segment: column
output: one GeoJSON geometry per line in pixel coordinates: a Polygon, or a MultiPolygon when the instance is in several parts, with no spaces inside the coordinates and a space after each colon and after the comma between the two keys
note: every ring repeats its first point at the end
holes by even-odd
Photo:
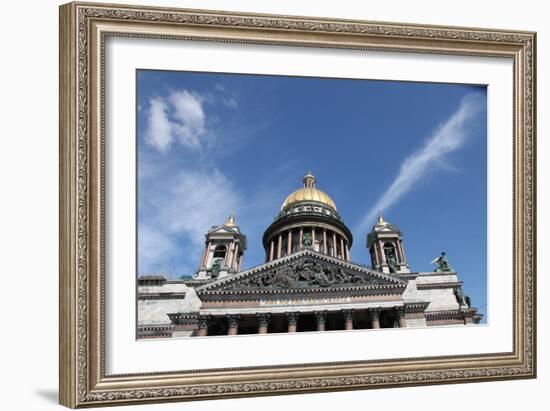
{"type": "Polygon", "coordinates": [[[384,249],[383,245],[381,240],[379,240],[379,246],[381,259],[380,262],[381,264],[385,264],[386,263],[384,249]]]}
{"type": "Polygon", "coordinates": [[[261,334],[267,334],[268,332],[268,327],[271,316],[271,314],[269,313],[259,313],[257,314],[258,322],[258,333],[261,334]]]}
{"type": "Polygon", "coordinates": [[[351,309],[344,309],[346,310],[342,310],[345,322],[345,330],[353,330],[353,310],[351,309]]]}
{"type": "Polygon", "coordinates": [[[236,243],[234,249],[231,260],[231,267],[232,269],[236,269],[238,261],[239,253],[239,245],[240,244],[236,243]]]}
{"type": "Polygon", "coordinates": [[[371,320],[373,329],[379,329],[380,327],[379,314],[380,316],[380,308],[370,308],[369,311],[368,309],[371,320]]]}
{"type": "Polygon", "coordinates": [[[297,332],[297,326],[299,314],[298,312],[290,312],[285,315],[287,315],[288,325],[288,332],[290,333],[297,332]]]}
{"type": "Polygon", "coordinates": [[[299,238],[298,251],[302,250],[303,246],[303,228],[301,227],[299,231],[299,238]]]}
{"type": "Polygon", "coordinates": [[[223,266],[225,267],[229,267],[230,261],[231,263],[230,257],[232,254],[234,243],[231,243],[228,247],[227,245],[226,252],[223,266]]]}
{"type": "Polygon", "coordinates": [[[337,233],[333,232],[333,250],[332,255],[333,257],[337,257],[337,241],[336,234],[337,233]]]}
{"type": "Polygon", "coordinates": [[[347,261],[351,261],[351,259],[349,249],[348,243],[345,244],[346,255],[346,259],[347,261]]]}
{"type": "Polygon", "coordinates": [[[211,319],[207,316],[200,316],[199,314],[198,319],[198,323],[197,336],[207,336],[208,334],[208,327],[210,320],[211,319]]]}
{"type": "Polygon", "coordinates": [[[209,241],[206,246],[203,256],[202,260],[201,261],[201,267],[205,267],[207,262],[208,257],[210,248],[211,246],[211,242],[209,241]]]}
{"type": "Polygon", "coordinates": [[[312,246],[313,250],[318,251],[320,250],[315,250],[315,243],[316,239],[315,232],[315,227],[312,227],[312,246]]]}
{"type": "Polygon", "coordinates": [[[328,255],[327,242],[327,240],[326,229],[323,229],[323,253],[327,255],[328,255]]]}
{"type": "Polygon", "coordinates": [[[237,272],[240,272],[241,270],[241,266],[243,258],[243,254],[241,253],[239,257],[238,267],[237,268],[237,272]]]}
{"type": "Polygon", "coordinates": [[[406,327],[406,307],[404,306],[403,305],[400,309],[399,326],[403,328],[406,327]]]}
{"type": "Polygon", "coordinates": [[[242,316],[238,315],[233,315],[229,314],[228,316],[227,314],[228,327],[228,331],[227,335],[237,335],[238,333],[238,323],[242,316]]]}
{"type": "Polygon", "coordinates": [[[404,327],[405,326],[404,313],[404,307],[394,307],[394,322],[393,327],[396,328],[404,327]]]}
{"type": "Polygon", "coordinates": [[[400,258],[400,262],[404,264],[405,262],[405,257],[403,248],[401,239],[397,241],[399,249],[401,255],[400,258]]]}
{"type": "Polygon", "coordinates": [[[343,237],[340,237],[341,254],[341,256],[342,260],[346,260],[345,250],[344,246],[344,242],[343,237]]]}
{"type": "Polygon", "coordinates": [[[275,240],[271,239],[270,244],[269,255],[269,257],[268,261],[272,261],[274,256],[274,241],[275,240]]]}
{"type": "Polygon", "coordinates": [[[314,314],[317,326],[317,331],[325,331],[326,313],[326,311],[318,311],[314,313],[314,314]]]}
{"type": "Polygon", "coordinates": [[[287,255],[290,255],[292,252],[292,230],[290,230],[288,231],[287,242],[287,255]]]}
{"type": "Polygon", "coordinates": [[[281,258],[282,250],[282,234],[279,234],[278,239],[277,257],[277,259],[281,258]]]}

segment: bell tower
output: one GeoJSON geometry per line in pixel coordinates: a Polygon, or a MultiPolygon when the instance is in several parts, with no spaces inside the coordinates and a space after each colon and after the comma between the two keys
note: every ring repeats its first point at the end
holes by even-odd
{"type": "Polygon", "coordinates": [[[221,278],[240,271],[244,253],[247,247],[245,235],[241,233],[240,229],[235,223],[235,218],[233,212],[226,222],[222,225],[212,227],[205,236],[205,246],[200,263],[199,268],[195,276],[196,279],[214,279],[221,278]]]}
{"type": "Polygon", "coordinates": [[[384,220],[379,210],[376,223],[367,237],[367,247],[370,253],[372,268],[385,273],[398,274],[410,273],[410,269],[404,253],[402,241],[402,234],[399,228],[389,223],[384,220]]]}

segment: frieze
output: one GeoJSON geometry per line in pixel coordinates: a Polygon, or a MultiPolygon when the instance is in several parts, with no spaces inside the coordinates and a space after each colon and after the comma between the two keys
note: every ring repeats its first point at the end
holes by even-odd
{"type": "Polygon", "coordinates": [[[240,288],[307,288],[328,287],[352,285],[383,285],[380,280],[345,271],[341,268],[335,268],[318,262],[306,260],[293,263],[266,273],[262,275],[250,277],[233,285],[233,287],[240,288]]]}
{"type": "Polygon", "coordinates": [[[313,294],[327,294],[331,297],[337,298],[345,296],[348,297],[371,296],[397,296],[402,294],[406,287],[402,285],[374,285],[366,284],[364,285],[353,285],[337,287],[319,287],[286,289],[280,288],[275,289],[263,288],[237,289],[231,289],[219,290],[219,289],[200,291],[199,295],[202,301],[250,301],[250,299],[261,300],[266,299],[281,298],[282,295],[292,295],[292,298],[299,299],[310,300],[313,294]]]}
{"type": "Polygon", "coordinates": [[[399,279],[392,280],[338,266],[325,261],[309,258],[305,258],[282,265],[268,268],[264,271],[220,284],[214,289],[217,291],[278,290],[328,289],[363,286],[398,286],[402,285],[399,279]]]}
{"type": "Polygon", "coordinates": [[[347,296],[340,298],[304,298],[296,299],[286,298],[279,300],[268,300],[262,301],[262,306],[275,306],[283,304],[286,305],[291,305],[324,304],[344,304],[353,303],[358,301],[347,296]]]}

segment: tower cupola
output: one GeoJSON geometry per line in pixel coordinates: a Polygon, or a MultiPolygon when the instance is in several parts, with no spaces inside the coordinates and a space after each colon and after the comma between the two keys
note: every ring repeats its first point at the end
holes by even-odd
{"type": "Polygon", "coordinates": [[[205,236],[205,248],[200,263],[198,271],[195,278],[200,279],[214,279],[223,277],[240,271],[244,253],[247,247],[246,236],[242,234],[239,227],[236,223],[234,214],[232,213],[224,224],[212,227],[205,236]]]}
{"type": "Polygon", "coordinates": [[[370,232],[367,237],[367,247],[369,250],[371,258],[372,268],[385,273],[409,273],[410,271],[404,252],[402,241],[402,234],[399,228],[385,221],[380,211],[378,211],[377,221],[370,232]]]}

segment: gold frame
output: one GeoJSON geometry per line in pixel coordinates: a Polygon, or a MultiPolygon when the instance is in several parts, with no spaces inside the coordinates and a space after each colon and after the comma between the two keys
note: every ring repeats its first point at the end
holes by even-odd
{"type": "Polygon", "coordinates": [[[190,400],[418,385],[423,384],[452,383],[536,377],[536,293],[535,132],[535,71],[536,33],[526,32],[402,24],[314,18],[84,3],[70,3],[60,8],[60,403],[69,407],[97,406],[175,400],[190,400]],[[486,56],[512,59],[514,66],[514,205],[514,319],[513,352],[473,355],[262,367],[132,375],[104,375],[104,225],[103,68],[105,39],[110,36],[126,36],[146,38],[189,39],[274,45],[342,48],[417,53],[486,56]]]}

